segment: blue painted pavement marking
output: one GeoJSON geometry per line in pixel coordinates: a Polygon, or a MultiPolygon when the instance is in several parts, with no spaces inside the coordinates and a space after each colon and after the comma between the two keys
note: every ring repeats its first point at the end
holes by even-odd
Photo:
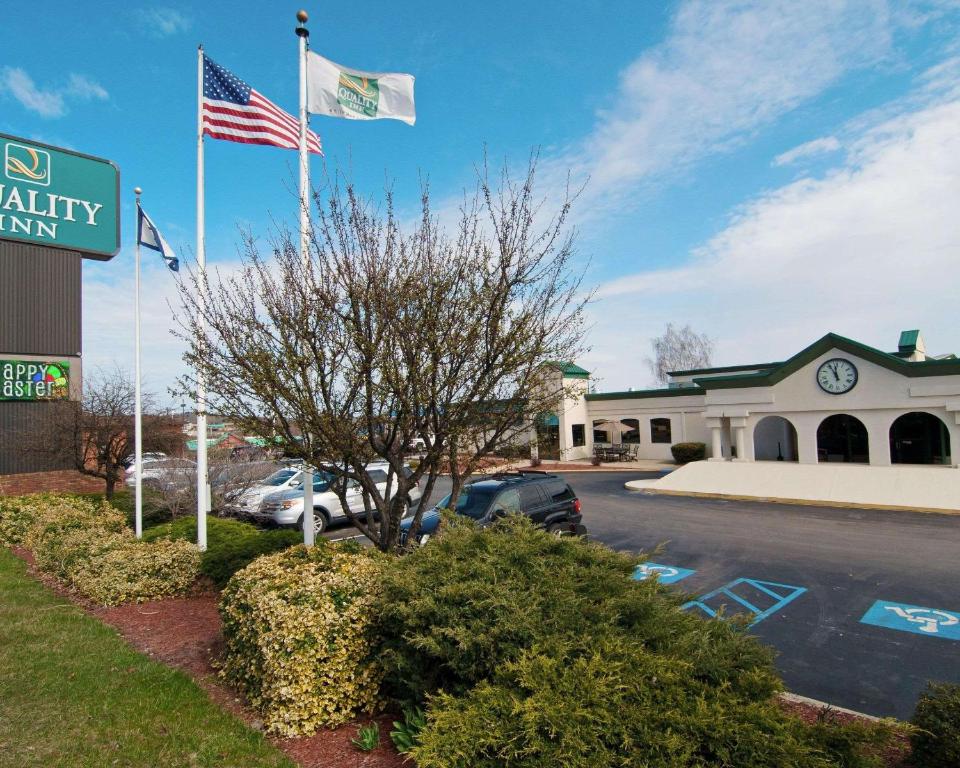
{"type": "MultiPolygon", "coordinates": [[[[752,617],[749,626],[756,625],[806,592],[807,588],[744,578],[739,578],[721,587],[685,604],[680,609],[685,610],[693,608],[698,609],[711,618],[717,616],[719,610],[708,603],[712,600],[725,606],[729,599],[743,607],[752,617]],[[751,592],[749,598],[743,594],[746,590],[751,592]],[[740,595],[734,590],[740,588],[740,595]]],[[[743,611],[734,610],[726,615],[734,615],[743,611]]]]}
{"type": "Polygon", "coordinates": [[[877,600],[859,621],[863,623],[901,631],[953,640],[960,640],[960,613],[950,611],[877,600]]]}
{"type": "Polygon", "coordinates": [[[639,580],[643,580],[655,575],[661,584],[671,584],[679,581],[695,573],[695,570],[678,567],[648,562],[637,566],[632,579],[639,580]]]}

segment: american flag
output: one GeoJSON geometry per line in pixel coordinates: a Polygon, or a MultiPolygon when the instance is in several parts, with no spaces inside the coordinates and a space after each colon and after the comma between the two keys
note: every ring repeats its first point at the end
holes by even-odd
{"type": "MultiPolygon", "coordinates": [[[[278,107],[232,73],[216,63],[204,54],[203,59],[203,98],[202,103],[203,133],[217,139],[246,143],[271,145],[291,149],[299,149],[299,123],[295,118],[278,107]]],[[[323,155],[319,135],[307,129],[307,149],[313,153],[323,155]]]]}

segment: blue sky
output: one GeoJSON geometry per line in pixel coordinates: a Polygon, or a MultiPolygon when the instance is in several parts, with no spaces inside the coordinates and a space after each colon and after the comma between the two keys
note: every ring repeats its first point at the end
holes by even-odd
{"type": "MultiPolygon", "coordinates": [[[[921,327],[932,352],[960,351],[956,298],[960,268],[960,3],[948,0],[907,3],[892,0],[617,2],[508,3],[371,2],[359,9],[334,4],[309,7],[312,48],[348,67],[413,73],[416,79],[417,125],[312,118],[325,146],[327,168],[344,170],[364,192],[375,194],[392,178],[402,206],[415,205],[419,174],[428,174],[437,203],[452,202],[471,181],[484,144],[492,157],[519,166],[533,147],[541,148],[543,192],[555,195],[568,171],[588,184],[575,212],[588,283],[597,289],[584,363],[607,391],[649,384],[649,341],[668,322],[688,323],[716,338],[716,364],[783,359],[830,330],[890,349],[900,329],[921,327]]],[[[47,3],[42,45],[35,13],[7,12],[0,30],[0,130],[114,159],[122,170],[124,248],[112,262],[84,264],[84,364],[132,366],[132,187],[143,186],[145,206],[173,246],[189,254],[195,241],[196,45],[286,109],[294,110],[298,93],[294,5],[239,0],[198,4],[47,3]]],[[[207,260],[226,269],[235,263],[238,225],[267,236],[272,218],[293,222],[293,152],[207,140],[207,260]]],[[[171,277],[155,258],[146,270],[145,369],[149,387],[163,394],[180,366],[180,343],[168,333],[176,294],[171,277]]]]}

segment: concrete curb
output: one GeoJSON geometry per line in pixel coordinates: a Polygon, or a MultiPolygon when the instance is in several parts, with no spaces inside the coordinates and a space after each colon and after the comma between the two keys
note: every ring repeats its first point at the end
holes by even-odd
{"type": "Polygon", "coordinates": [[[829,709],[833,711],[853,716],[875,722],[884,719],[854,710],[841,707],[800,695],[788,692],[783,692],[778,695],[780,699],[787,702],[814,706],[820,709],[829,709]]]}
{"type": "Polygon", "coordinates": [[[890,505],[883,505],[837,501],[787,498],[688,491],[667,490],[644,484],[655,482],[654,480],[627,481],[624,486],[627,490],[642,491],[651,495],[679,496],[684,497],[783,504],[818,507],[908,512],[929,514],[960,515],[960,510],[943,508],[930,508],[890,505]]]}

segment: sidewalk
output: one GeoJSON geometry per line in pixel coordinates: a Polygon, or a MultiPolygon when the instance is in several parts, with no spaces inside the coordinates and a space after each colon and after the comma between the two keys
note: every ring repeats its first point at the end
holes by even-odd
{"type": "Polygon", "coordinates": [[[641,460],[618,462],[606,462],[596,466],[586,461],[544,461],[539,465],[533,468],[528,459],[503,465],[485,470],[484,473],[493,473],[498,471],[523,469],[550,472],[572,472],[585,471],[622,472],[626,471],[635,472],[663,472],[675,470],[678,466],[671,462],[664,462],[653,460],[641,460]]]}

